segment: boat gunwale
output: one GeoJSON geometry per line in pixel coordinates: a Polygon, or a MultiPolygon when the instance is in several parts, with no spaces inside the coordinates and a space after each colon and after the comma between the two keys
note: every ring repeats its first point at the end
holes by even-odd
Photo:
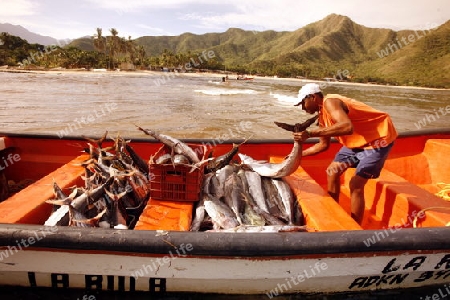
{"type": "Polygon", "coordinates": [[[225,257],[234,256],[248,257],[259,256],[277,256],[311,254],[379,253],[378,252],[430,250],[442,251],[450,253],[450,227],[405,228],[389,233],[388,229],[374,230],[353,230],[318,232],[300,232],[252,233],[160,231],[146,230],[141,231],[125,230],[117,230],[98,228],[81,228],[58,226],[53,231],[48,227],[36,225],[14,224],[0,224],[0,248],[15,245],[22,240],[27,240],[31,237],[39,237],[29,248],[36,248],[78,250],[156,254],[167,254],[177,246],[190,244],[192,249],[188,255],[225,257]],[[376,241],[367,246],[368,240],[376,241]]]}
{"type": "MultiPolygon", "coordinates": [[[[60,138],[53,134],[14,133],[6,132],[0,132],[0,137],[15,137],[19,138],[42,139],[69,140],[86,140],[86,137],[95,139],[96,138],[100,138],[100,136],[74,136],[70,135],[60,138]]],[[[292,143],[292,139],[283,138],[283,139],[229,139],[217,144],[222,144],[241,143],[245,141],[246,144],[277,144],[292,143]]],[[[402,132],[399,133],[399,138],[426,135],[437,135],[442,134],[446,135],[450,134],[450,127],[444,128],[425,129],[412,131],[402,132]]],[[[189,143],[206,143],[216,140],[213,138],[180,138],[179,140],[189,143]]],[[[141,142],[160,143],[158,140],[150,137],[130,137],[122,136],[126,139],[132,139],[132,141],[137,143],[141,142]]],[[[317,142],[318,138],[310,138],[304,143],[313,143],[317,142]]],[[[332,138],[332,142],[337,143],[336,139],[332,138]]]]}

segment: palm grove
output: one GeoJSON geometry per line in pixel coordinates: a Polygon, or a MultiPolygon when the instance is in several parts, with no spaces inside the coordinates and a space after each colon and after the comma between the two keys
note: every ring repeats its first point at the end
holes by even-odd
{"type": "MultiPolygon", "coordinates": [[[[174,53],[166,48],[161,54],[153,56],[148,55],[142,45],[137,45],[130,35],[128,38],[120,37],[118,31],[114,28],[109,29],[109,35],[104,35],[102,28],[97,28],[95,33],[90,40],[84,42],[93,44],[94,51],[82,50],[84,47],[75,46],[70,44],[65,46],[59,45],[45,46],[38,44],[31,44],[19,37],[3,32],[0,35],[0,65],[5,65],[30,69],[37,68],[51,69],[60,67],[69,69],[80,68],[90,69],[99,68],[103,68],[112,70],[121,68],[126,69],[158,69],[165,68],[174,69],[181,68],[193,57],[199,55],[190,52],[184,53],[174,53]]],[[[222,64],[215,59],[211,59],[202,63],[198,68],[211,69],[218,69],[222,68],[222,64]]]]}

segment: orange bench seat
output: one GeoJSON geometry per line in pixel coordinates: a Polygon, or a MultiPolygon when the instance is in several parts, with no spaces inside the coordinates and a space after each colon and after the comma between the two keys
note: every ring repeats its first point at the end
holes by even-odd
{"type": "Polygon", "coordinates": [[[53,206],[44,202],[54,198],[53,187],[53,182],[55,182],[63,189],[71,186],[84,184],[81,176],[84,175],[84,169],[80,164],[90,157],[86,154],[82,154],[59,168],[23,189],[6,200],[0,203],[0,223],[10,223],[33,224],[39,225],[44,224],[50,214],[53,206]]]}
{"type": "Polygon", "coordinates": [[[166,230],[185,231],[189,231],[192,219],[194,202],[182,201],[172,201],[158,200],[150,198],[140,217],[134,228],[136,230],[166,230]]]}
{"type": "MultiPolygon", "coordinates": [[[[292,188],[296,196],[305,217],[305,221],[307,226],[318,231],[358,230],[362,229],[360,225],[351,218],[351,217],[315,180],[311,178],[309,174],[300,166],[294,173],[284,178],[292,188]]],[[[284,157],[271,157],[270,162],[279,163],[283,161],[284,157]]]]}
{"type": "MultiPolygon", "coordinates": [[[[398,226],[405,227],[413,227],[413,222],[417,214],[423,209],[434,207],[447,207],[447,211],[439,210],[430,210],[425,213],[425,217],[418,217],[417,225],[421,227],[438,226],[445,226],[450,220],[450,202],[446,201],[423,189],[419,186],[410,182],[388,170],[383,169],[379,178],[368,180],[365,189],[365,207],[366,205],[365,219],[362,227],[369,228],[372,221],[368,218],[378,219],[382,227],[394,227],[398,226]]],[[[354,169],[348,169],[344,175],[344,182],[341,188],[341,192],[350,198],[350,192],[348,188],[349,182],[354,173],[354,169]]]]}

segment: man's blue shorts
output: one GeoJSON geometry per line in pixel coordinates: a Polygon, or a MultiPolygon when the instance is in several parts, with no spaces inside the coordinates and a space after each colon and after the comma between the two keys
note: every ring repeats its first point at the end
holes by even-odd
{"type": "Polygon", "coordinates": [[[369,179],[374,178],[378,178],[383,167],[386,159],[394,143],[392,143],[385,147],[381,147],[372,149],[350,148],[343,146],[335,156],[334,161],[337,162],[346,163],[347,166],[351,168],[356,167],[356,174],[364,178],[369,179]]]}

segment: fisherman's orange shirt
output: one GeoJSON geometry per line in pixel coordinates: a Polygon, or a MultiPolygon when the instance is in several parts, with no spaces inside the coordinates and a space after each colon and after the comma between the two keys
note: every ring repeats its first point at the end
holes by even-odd
{"type": "MultiPolygon", "coordinates": [[[[349,148],[364,148],[368,149],[372,148],[385,147],[396,139],[398,134],[389,115],[386,113],[375,109],[363,103],[350,98],[345,97],[338,94],[330,94],[324,97],[323,103],[330,98],[337,98],[344,102],[348,108],[348,116],[353,125],[353,134],[335,137],[340,143],[349,148]]],[[[328,127],[336,123],[332,118],[330,114],[326,109],[322,107],[319,120],[320,125],[323,126],[328,127]]]]}

